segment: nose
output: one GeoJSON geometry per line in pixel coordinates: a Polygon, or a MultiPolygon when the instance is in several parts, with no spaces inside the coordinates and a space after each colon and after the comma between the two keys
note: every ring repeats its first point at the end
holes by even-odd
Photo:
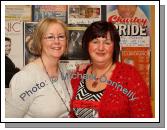
{"type": "Polygon", "coordinates": [[[126,6],[125,11],[126,13],[130,13],[132,9],[131,10],[131,6],[126,6]]]}
{"type": "Polygon", "coordinates": [[[59,44],[60,42],[59,43],[59,38],[57,37],[54,38],[54,43],[59,44]]]}
{"type": "Polygon", "coordinates": [[[98,50],[103,51],[104,50],[104,46],[103,42],[100,42],[98,46],[98,50]]]}
{"type": "Polygon", "coordinates": [[[126,8],[126,12],[130,13],[131,12],[131,8],[126,8]]]}

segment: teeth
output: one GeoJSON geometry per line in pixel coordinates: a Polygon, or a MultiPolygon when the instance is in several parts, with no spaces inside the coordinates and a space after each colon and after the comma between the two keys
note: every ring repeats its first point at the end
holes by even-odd
{"type": "Polygon", "coordinates": [[[51,49],[59,50],[62,48],[60,47],[55,47],[51,49]]]}

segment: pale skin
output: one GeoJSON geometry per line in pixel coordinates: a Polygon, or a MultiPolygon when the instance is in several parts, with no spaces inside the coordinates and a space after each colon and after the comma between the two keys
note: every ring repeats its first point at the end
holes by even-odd
{"type": "MultiPolygon", "coordinates": [[[[112,74],[113,69],[115,68],[115,64],[113,64],[112,58],[113,54],[114,44],[110,37],[110,35],[108,32],[106,38],[101,37],[93,39],[93,40],[89,42],[89,46],[88,48],[89,54],[91,58],[92,64],[92,69],[90,66],[87,72],[87,74],[91,74],[91,71],[94,75],[95,73],[97,77],[99,77],[103,75],[105,73],[106,78],[109,80],[112,74]]],[[[101,83],[103,82],[98,81],[98,83],[97,87],[93,88],[92,85],[94,81],[90,79],[88,80],[86,80],[86,85],[88,89],[89,90],[95,92],[101,91],[102,90],[106,88],[106,83],[101,83]]]]}
{"type": "Polygon", "coordinates": [[[11,42],[9,41],[5,41],[5,55],[8,56],[11,50],[11,42]]]}
{"type": "Polygon", "coordinates": [[[136,11],[137,7],[137,5],[118,5],[117,7],[119,15],[123,18],[132,18],[134,15],[136,11]]]}
{"type": "MultiPolygon", "coordinates": [[[[67,41],[65,37],[65,40],[61,41],[57,38],[54,39],[54,41],[49,41],[44,37],[53,36],[57,37],[61,35],[65,35],[65,31],[63,27],[58,23],[54,23],[50,25],[47,30],[43,37],[42,41],[42,51],[41,56],[47,71],[50,77],[54,77],[58,75],[58,62],[61,57],[65,51],[67,45],[67,41]]],[[[33,62],[35,62],[44,68],[44,67],[40,58],[38,58],[38,59],[33,62]]]]}

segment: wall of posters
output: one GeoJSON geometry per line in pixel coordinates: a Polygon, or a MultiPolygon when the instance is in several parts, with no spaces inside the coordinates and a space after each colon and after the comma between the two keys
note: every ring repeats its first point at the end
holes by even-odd
{"type": "MultiPolygon", "coordinates": [[[[84,51],[82,48],[82,37],[84,33],[86,28],[93,22],[101,20],[106,20],[114,23],[120,35],[121,39],[120,43],[121,49],[120,58],[120,62],[133,63],[136,68],[138,69],[149,86],[150,84],[150,70],[151,66],[150,62],[151,54],[151,40],[152,27],[151,23],[152,17],[150,9],[152,7],[148,5],[103,5],[40,5],[18,6],[13,5],[11,6],[6,6],[5,15],[6,27],[8,23],[7,21],[17,19],[22,20],[24,25],[24,30],[21,30],[17,37],[12,38],[19,43],[19,47],[14,48],[15,51],[19,48],[23,50],[19,55],[23,55],[19,58],[15,59],[15,62],[19,62],[18,66],[22,67],[36,58],[33,54],[33,46],[29,47],[27,43],[32,43],[31,38],[34,29],[37,22],[46,17],[55,17],[62,20],[67,24],[69,36],[68,43],[68,48],[67,52],[61,59],[63,63],[73,67],[67,67],[73,69],[77,60],[81,62],[89,60],[84,56],[84,51]],[[147,54],[146,56],[136,55],[136,51],[140,51],[147,54]],[[22,41],[24,36],[24,42],[20,43],[22,41]],[[24,59],[24,64],[22,63],[22,59],[24,59]]],[[[11,50],[11,56],[12,58],[16,57],[14,53],[11,50]]]]}

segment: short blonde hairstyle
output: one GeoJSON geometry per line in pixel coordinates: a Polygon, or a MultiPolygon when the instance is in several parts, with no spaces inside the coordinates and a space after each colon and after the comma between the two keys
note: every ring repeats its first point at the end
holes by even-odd
{"type": "Polygon", "coordinates": [[[35,55],[40,56],[41,56],[42,50],[42,40],[43,36],[50,25],[56,23],[56,24],[60,24],[63,28],[65,32],[66,38],[67,40],[68,35],[67,28],[64,22],[55,18],[46,18],[42,20],[38,23],[33,35],[33,42],[34,46],[32,47],[34,47],[35,55]]]}

